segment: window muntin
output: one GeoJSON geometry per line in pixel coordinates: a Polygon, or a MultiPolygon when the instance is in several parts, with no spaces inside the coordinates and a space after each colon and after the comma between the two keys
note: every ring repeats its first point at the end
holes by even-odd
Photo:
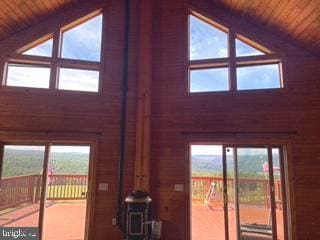
{"type": "Polygon", "coordinates": [[[27,50],[22,53],[24,55],[38,56],[47,57],[52,57],[53,39],[51,38],[47,40],[27,50]]]}
{"type": "Polygon", "coordinates": [[[279,64],[269,64],[265,65],[248,66],[242,67],[237,67],[237,89],[240,90],[267,89],[281,88],[281,81],[279,68],[279,64]]]}
{"type": "Polygon", "coordinates": [[[51,34],[50,38],[44,41],[40,39],[36,40],[37,45],[31,43],[26,46],[19,49],[12,56],[9,56],[6,66],[6,72],[3,84],[9,86],[69,90],[87,92],[99,92],[99,81],[102,69],[101,59],[102,27],[103,16],[100,10],[95,15],[91,14],[84,22],[75,24],[71,23],[73,27],[65,30],[68,26],[58,29],[51,34]]]}
{"type": "Polygon", "coordinates": [[[85,70],[80,69],[60,68],[59,71],[60,73],[58,89],[65,90],[83,91],[94,92],[98,92],[99,84],[99,71],[85,70]]]}
{"type": "Polygon", "coordinates": [[[215,68],[225,66],[229,68],[227,75],[229,87],[225,87],[218,91],[252,90],[265,89],[275,89],[283,87],[281,69],[281,62],[277,56],[270,50],[238,34],[231,29],[227,29],[219,24],[212,21],[202,20],[202,17],[196,13],[190,13],[189,19],[189,93],[216,92],[211,79],[215,78],[215,82],[225,82],[225,75],[219,75],[217,71],[214,77],[213,74],[206,74],[209,79],[205,79],[205,74],[201,74],[201,82],[199,75],[195,79],[195,69],[208,68],[215,68]],[[202,85],[199,87],[200,81],[202,85]],[[197,87],[194,86],[196,82],[197,87]]]}
{"type": "Polygon", "coordinates": [[[228,56],[228,34],[215,27],[191,15],[190,16],[190,60],[209,59],[220,58],[224,58],[228,56]]]}
{"type": "Polygon", "coordinates": [[[21,87],[44,88],[49,88],[50,76],[50,68],[48,67],[43,67],[31,65],[27,65],[10,63],[8,65],[7,78],[6,83],[8,86],[21,87]]]}
{"type": "Polygon", "coordinates": [[[228,75],[229,69],[227,68],[211,68],[209,69],[201,69],[191,70],[190,73],[190,92],[199,92],[197,93],[204,92],[210,92],[225,91],[229,90],[229,79],[228,75]]]}
{"type": "Polygon", "coordinates": [[[101,51],[102,29],[102,14],[90,19],[87,21],[68,30],[64,31],[62,34],[62,58],[82,60],[99,62],[100,60],[101,51]]]}

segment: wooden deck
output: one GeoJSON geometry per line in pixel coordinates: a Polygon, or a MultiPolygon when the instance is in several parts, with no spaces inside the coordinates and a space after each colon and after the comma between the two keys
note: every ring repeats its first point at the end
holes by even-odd
{"type": "MultiPolygon", "coordinates": [[[[192,218],[191,222],[192,230],[192,240],[224,240],[225,231],[224,224],[224,213],[223,209],[220,204],[213,204],[207,209],[202,202],[197,201],[193,201],[192,208],[192,218]]],[[[264,208],[259,208],[252,206],[242,211],[241,222],[255,222],[267,224],[269,215],[268,211],[264,208]]],[[[235,215],[235,210],[230,207],[228,216],[229,220],[229,226],[230,240],[236,240],[235,215]]],[[[284,240],[283,232],[283,228],[281,222],[278,225],[278,240],[284,240]]],[[[269,237],[256,237],[252,235],[251,238],[243,238],[243,240],[247,239],[254,240],[252,239],[261,240],[272,239],[269,237]]],[[[282,222],[282,211],[277,209],[277,220],[282,222]]]]}
{"type": "MultiPolygon", "coordinates": [[[[47,201],[46,210],[44,221],[44,236],[43,240],[83,240],[84,238],[86,207],[86,202],[83,200],[71,200],[67,201],[47,201]]],[[[39,204],[26,204],[15,209],[8,209],[5,211],[0,212],[0,226],[5,227],[33,227],[37,226],[39,213],[39,204]]]]}

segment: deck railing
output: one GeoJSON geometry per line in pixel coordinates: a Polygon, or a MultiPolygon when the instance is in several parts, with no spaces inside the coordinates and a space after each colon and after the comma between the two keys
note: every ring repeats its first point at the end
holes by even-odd
{"type": "Polygon", "coordinates": [[[88,183],[88,176],[86,175],[50,175],[48,178],[47,199],[50,200],[67,200],[84,199],[86,198],[88,183]]]}
{"type": "MultiPolygon", "coordinates": [[[[42,175],[38,174],[31,174],[33,175],[28,175],[13,177],[3,178],[0,183],[0,211],[8,208],[17,206],[23,203],[35,203],[40,200],[41,192],[42,175]]],[[[47,200],[75,200],[86,199],[88,183],[88,175],[49,175],[48,177],[47,200]]]]}
{"type": "MultiPolygon", "coordinates": [[[[34,203],[40,201],[41,183],[41,175],[35,174],[22,176],[3,178],[1,182],[0,191],[0,210],[16,206],[22,203],[29,202],[34,203]]],[[[47,198],[49,200],[67,200],[86,199],[86,195],[88,186],[88,175],[49,175],[48,179],[47,198]]],[[[268,180],[262,179],[239,179],[239,186],[240,192],[239,197],[240,203],[257,204],[265,204],[269,202],[269,187],[268,180]]],[[[215,182],[215,194],[212,196],[211,201],[223,202],[223,178],[215,177],[192,177],[192,200],[204,200],[212,182],[215,182]]],[[[234,195],[234,186],[233,179],[227,179],[228,195],[229,201],[232,203],[234,195]]],[[[276,202],[282,202],[281,189],[281,185],[280,181],[275,181],[275,192],[276,202]]]]}
{"type": "Polygon", "coordinates": [[[0,210],[12,207],[27,202],[37,202],[40,198],[41,175],[33,174],[35,175],[29,175],[13,177],[4,178],[1,180],[0,191],[0,210]]]}
{"type": "MultiPolygon", "coordinates": [[[[239,202],[245,204],[267,204],[270,202],[269,193],[269,180],[265,179],[239,179],[239,202]]],[[[192,177],[192,200],[204,200],[212,183],[215,183],[215,188],[213,196],[211,197],[211,201],[222,202],[223,200],[223,178],[215,177],[192,177]]],[[[227,179],[227,184],[228,198],[229,202],[234,202],[234,179],[227,179]]],[[[275,197],[276,203],[282,203],[281,184],[280,180],[275,180],[275,197]]]]}

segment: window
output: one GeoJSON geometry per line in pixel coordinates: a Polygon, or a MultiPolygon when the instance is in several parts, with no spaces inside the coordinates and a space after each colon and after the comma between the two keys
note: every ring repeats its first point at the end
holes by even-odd
{"type": "Polygon", "coordinates": [[[211,69],[201,69],[191,70],[190,92],[201,92],[220,91],[224,91],[228,90],[229,86],[228,77],[228,68],[213,68],[211,69]]]}
{"type": "Polygon", "coordinates": [[[62,58],[83,60],[92,61],[100,61],[101,46],[102,30],[102,15],[99,15],[71,29],[65,31],[62,35],[62,58]]]}
{"type": "Polygon", "coordinates": [[[228,37],[227,33],[222,31],[214,26],[202,21],[199,19],[191,15],[190,18],[190,24],[191,36],[190,40],[191,44],[190,51],[190,59],[193,60],[206,59],[223,58],[228,57],[228,37]]]}
{"type": "Polygon", "coordinates": [[[15,64],[9,64],[8,68],[7,81],[8,82],[6,82],[8,86],[12,86],[21,87],[21,86],[37,88],[48,88],[49,86],[50,74],[50,68],[46,67],[42,67],[29,65],[15,64]]]}
{"type": "Polygon", "coordinates": [[[17,50],[17,54],[7,62],[7,72],[4,84],[8,86],[53,89],[77,91],[90,92],[99,92],[99,81],[102,67],[101,60],[102,31],[103,17],[101,11],[92,17],[92,15],[80,23],[72,23],[47,36],[35,41],[27,46],[17,50]]]}
{"type": "Polygon", "coordinates": [[[237,70],[237,90],[256,89],[277,88],[281,87],[280,83],[280,79],[279,64],[269,64],[267,65],[260,65],[254,66],[238,67],[237,70]]]}
{"type": "Polygon", "coordinates": [[[59,89],[70,90],[85,91],[96,92],[98,91],[99,73],[98,71],[87,70],[83,70],[66,68],[61,68],[60,71],[59,85],[58,87],[59,89]]]}
{"type": "Polygon", "coordinates": [[[196,13],[192,12],[189,17],[189,93],[202,93],[228,91],[243,90],[272,89],[282,88],[281,69],[281,62],[278,56],[268,49],[237,33],[232,30],[227,28],[196,13]]]}
{"type": "Polygon", "coordinates": [[[37,56],[50,57],[52,56],[52,52],[53,40],[51,37],[50,39],[43,42],[38,45],[27,50],[22,53],[22,54],[27,55],[37,56]]]}
{"type": "Polygon", "coordinates": [[[214,145],[203,142],[192,142],[189,149],[190,154],[189,165],[190,172],[189,177],[190,188],[189,198],[191,207],[189,216],[192,236],[197,236],[201,235],[201,239],[260,240],[283,240],[292,238],[285,236],[290,234],[290,199],[287,194],[290,191],[288,181],[289,180],[287,162],[285,158],[285,149],[281,146],[273,146],[265,144],[264,147],[256,145],[244,145],[232,144],[214,145]],[[204,205],[199,204],[200,200],[204,205]],[[220,226],[215,228],[211,226],[220,226]]]}

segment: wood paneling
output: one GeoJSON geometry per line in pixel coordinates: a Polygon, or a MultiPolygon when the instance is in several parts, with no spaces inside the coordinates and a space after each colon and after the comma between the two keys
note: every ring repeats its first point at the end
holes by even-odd
{"type": "MultiPolygon", "coordinates": [[[[223,132],[240,133],[255,132],[261,142],[265,140],[259,133],[264,133],[282,141],[283,137],[277,133],[287,132],[290,138],[289,164],[290,170],[291,197],[294,215],[293,219],[294,239],[320,239],[319,226],[319,205],[320,193],[317,189],[320,183],[319,177],[320,167],[319,151],[320,85],[320,60],[287,42],[282,37],[266,31],[263,27],[246,20],[253,19],[249,12],[229,14],[228,10],[236,2],[235,9],[247,9],[253,12],[259,9],[262,18],[283,18],[282,9],[287,12],[288,18],[303,21],[313,12],[313,7],[304,10],[302,16],[296,16],[299,11],[293,6],[288,10],[288,1],[247,1],[224,1],[226,5],[217,7],[211,0],[154,0],[153,17],[149,12],[139,15],[139,0],[132,0],[130,40],[129,89],[128,96],[127,159],[125,167],[125,195],[133,190],[134,169],[134,159],[136,155],[136,143],[140,144],[136,136],[137,124],[137,103],[145,89],[138,90],[138,81],[142,74],[147,83],[152,75],[151,119],[150,188],[154,204],[154,217],[163,221],[163,240],[188,240],[190,231],[189,218],[189,182],[188,141],[198,139],[234,139],[235,134],[230,134],[226,137],[223,132]],[[233,27],[246,36],[274,50],[284,58],[284,73],[285,89],[271,91],[267,90],[229,93],[206,94],[194,96],[187,96],[188,59],[187,20],[188,6],[233,27]],[[148,34],[153,35],[152,47],[148,36],[143,36],[143,28],[148,20],[153,23],[151,27],[148,23],[148,34]],[[185,192],[175,192],[173,186],[177,183],[185,185],[185,192]],[[141,44],[139,37],[143,37],[147,44],[141,44]]],[[[99,133],[99,144],[97,151],[96,182],[110,183],[108,192],[95,190],[95,200],[94,223],[91,227],[94,240],[110,239],[115,240],[122,239],[120,231],[111,224],[116,212],[117,175],[119,152],[121,81],[123,72],[124,10],[124,1],[108,0],[106,4],[107,8],[105,34],[102,93],[97,95],[81,93],[59,92],[37,89],[0,88],[0,131],[11,130],[57,132],[63,135],[99,133]]],[[[0,58],[5,58],[6,54],[22,46],[34,38],[48,33],[52,27],[95,9],[89,1],[77,1],[76,5],[26,30],[8,37],[0,43],[0,58]]],[[[21,29],[29,26],[33,20],[28,23],[20,20],[40,7],[30,7],[26,11],[15,15],[15,21],[21,25],[21,29]]],[[[48,9],[52,6],[58,11],[67,1],[42,1],[25,1],[26,4],[41,3],[48,9]]],[[[2,16],[0,23],[6,36],[12,33],[11,24],[2,16]]],[[[8,14],[13,5],[4,6],[1,0],[0,8],[6,7],[2,14],[8,14]]],[[[299,8],[305,8],[310,5],[300,0],[299,8]]],[[[148,118],[149,105],[144,112],[148,118]]],[[[14,5],[20,1],[9,1],[14,5]]],[[[315,1],[309,1],[314,7],[315,1]]],[[[288,24],[295,26],[294,21],[288,24]]]]}
{"type": "MultiPolygon", "coordinates": [[[[102,91],[98,94],[90,94],[79,92],[71,92],[53,91],[46,89],[29,89],[0,87],[0,105],[1,109],[0,120],[0,131],[24,131],[37,133],[42,132],[60,133],[64,139],[71,135],[94,134],[99,135],[98,148],[96,153],[97,160],[95,165],[96,177],[95,181],[97,184],[101,182],[109,183],[109,191],[100,191],[93,189],[95,194],[94,203],[95,208],[90,225],[91,239],[99,240],[106,239],[121,239],[121,234],[117,227],[112,225],[112,218],[116,216],[117,176],[118,170],[121,98],[123,66],[124,27],[124,1],[110,0],[100,4],[95,1],[81,1],[73,7],[59,13],[40,23],[36,24],[5,39],[0,46],[0,59],[5,58],[6,54],[43,35],[55,29],[58,24],[63,25],[102,7],[106,9],[105,20],[105,33],[103,53],[104,58],[103,67],[102,91]]],[[[134,162],[135,152],[136,77],[137,47],[131,47],[130,55],[128,93],[127,146],[127,156],[125,166],[125,195],[129,194],[133,189],[134,162]]],[[[132,6],[130,42],[133,46],[137,46],[137,1],[132,1],[132,6]]],[[[64,1],[50,1],[45,2],[52,4],[60,3],[59,7],[64,1]]],[[[28,1],[31,3],[40,1],[28,1]]]]}
{"type": "MultiPolygon", "coordinates": [[[[224,7],[215,7],[211,1],[201,0],[156,0],[155,14],[153,75],[152,88],[152,108],[151,133],[152,137],[151,156],[152,196],[154,200],[156,218],[164,220],[163,239],[170,240],[190,240],[189,207],[189,177],[188,142],[193,141],[234,141],[253,142],[252,138],[261,138],[256,140],[260,142],[274,142],[278,141],[291,142],[288,163],[290,171],[290,196],[291,200],[293,239],[320,239],[320,232],[316,230],[319,225],[316,220],[319,216],[318,212],[313,210],[319,208],[319,204],[314,200],[307,200],[312,198],[320,199],[319,192],[315,184],[320,184],[319,178],[315,176],[320,169],[318,148],[320,128],[317,120],[320,116],[320,101],[319,90],[320,60],[297,47],[292,46],[286,40],[243,18],[239,18],[237,14],[230,14],[224,7]],[[277,49],[276,53],[283,56],[285,73],[284,74],[285,88],[271,91],[265,90],[229,93],[217,93],[188,96],[187,91],[188,68],[187,11],[185,5],[236,29],[241,33],[262,44],[266,44],[272,49],[277,49]],[[174,192],[174,184],[185,184],[185,192],[174,192]],[[288,133],[287,139],[283,138],[282,133],[288,133]]],[[[243,3],[239,1],[237,7],[241,7],[243,3]]],[[[268,1],[271,8],[274,3],[268,1]]],[[[258,6],[256,0],[251,2],[258,6]]],[[[233,3],[238,1],[229,1],[233,3]]]]}
{"type": "Polygon", "coordinates": [[[54,0],[56,1],[48,0],[2,0],[0,3],[0,40],[4,39],[12,34],[27,28],[42,21],[55,14],[62,11],[73,4],[79,1],[75,0],[54,0]]]}
{"type": "MultiPolygon", "coordinates": [[[[294,0],[290,1],[278,0],[209,0],[213,3],[212,7],[222,6],[227,10],[233,12],[237,17],[249,20],[273,33],[277,34],[287,40],[295,43],[315,54],[320,56],[320,2],[317,0],[294,0]]],[[[54,1],[48,0],[38,0],[34,1],[30,0],[4,0],[0,2],[0,41],[13,34],[40,22],[68,8],[89,0],[78,1],[80,0],[58,0],[54,1]]],[[[95,0],[95,2],[100,1],[104,0],[95,0]]]]}
{"type": "Polygon", "coordinates": [[[240,18],[246,19],[256,23],[257,25],[262,26],[269,31],[281,36],[283,38],[296,43],[314,53],[320,56],[320,1],[316,0],[293,0],[291,1],[275,0],[212,0],[214,4],[218,4],[223,6],[230,11],[234,12],[240,18]]]}

